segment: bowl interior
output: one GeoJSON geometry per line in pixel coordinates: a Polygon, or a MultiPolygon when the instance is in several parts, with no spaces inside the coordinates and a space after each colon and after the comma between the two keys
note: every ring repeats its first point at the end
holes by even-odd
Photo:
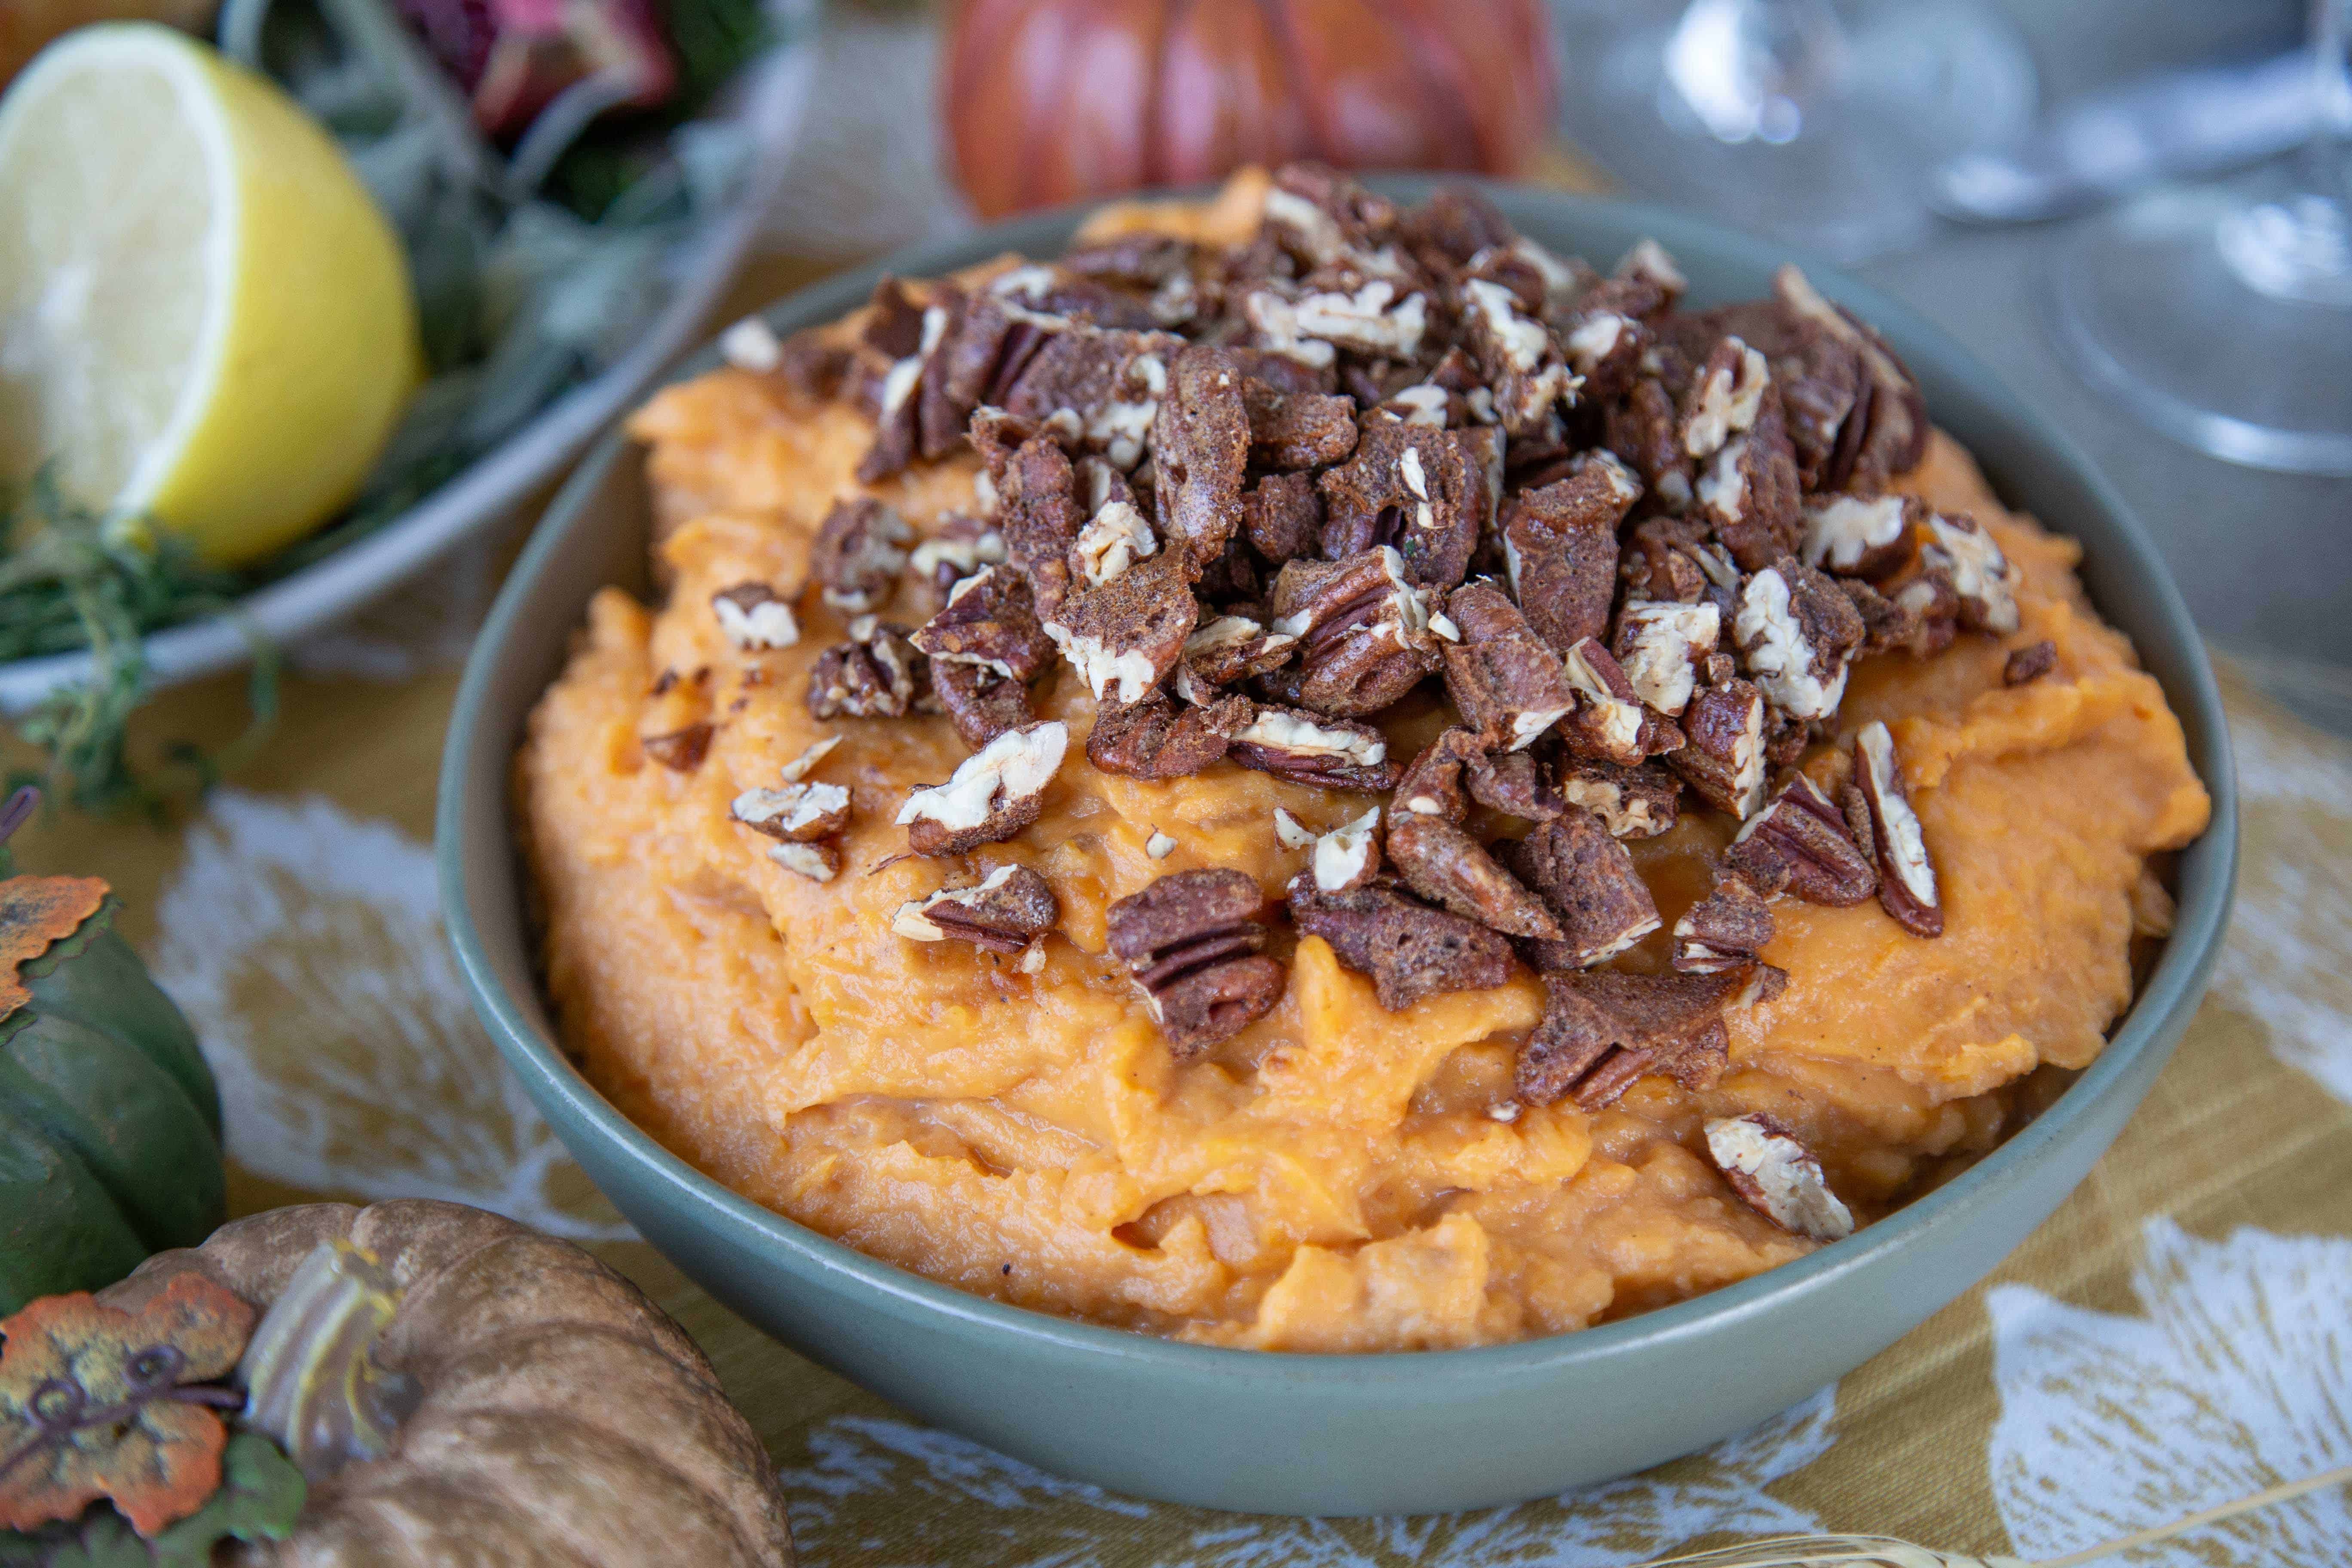
{"type": "MultiPolygon", "coordinates": [[[[2179,858],[2178,925],[2103,1056],[2053,1108],[1964,1174],[1846,1241],[1708,1295],[1576,1333],[1487,1348],[1404,1355],[1296,1355],[1199,1347],[1061,1319],[972,1296],[866,1257],[733,1194],[670,1154],[605,1101],[564,1057],[537,988],[509,813],[509,768],[529,710],[557,673],[590,594],[606,584],[645,589],[647,502],[639,452],[616,434],[599,446],[554,502],[508,582],[472,656],[457,701],[442,775],[438,840],[445,914],[478,1005],[506,1055],[569,1144],[592,1139],[666,1208],[780,1270],[853,1287],[885,1319],[956,1321],[992,1335],[1046,1341],[1074,1356],[1146,1361],[1197,1374],[1250,1368],[1254,1377],[1373,1399],[1417,1385],[1497,1385],[1574,1365],[1600,1363],[1832,1289],[1840,1279],[1897,1253],[1921,1255],[1940,1228],[1973,1205],[2029,1183],[2042,1154],[2113,1096],[2138,1097],[2202,991],[2227,918],[2238,838],[2234,784],[2221,703],[2202,644],[2151,545],[2111,489],[2054,426],[1944,334],[1898,302],[1801,256],[1817,287],[1877,326],[1918,376],[1936,420],[1972,450],[2001,499],[2084,544],[2084,579],[2105,618],[2130,635],[2185,726],[2190,759],[2213,797],[2212,827],[2179,858]]],[[[1789,252],[1662,209],[1495,185],[1488,192],[1527,234],[1605,264],[1645,235],[1663,241],[1686,269],[1698,303],[1760,296],[1789,252]]],[[[781,332],[829,320],[862,302],[879,276],[940,273],[1008,250],[1053,255],[1083,215],[1067,211],[996,226],[967,238],[922,247],[792,296],[765,313],[781,332]]],[[[1390,195],[1418,201],[1438,182],[1401,176],[1377,182],[1390,195]]],[[[718,363],[708,348],[677,373],[697,374],[718,363]]]]}

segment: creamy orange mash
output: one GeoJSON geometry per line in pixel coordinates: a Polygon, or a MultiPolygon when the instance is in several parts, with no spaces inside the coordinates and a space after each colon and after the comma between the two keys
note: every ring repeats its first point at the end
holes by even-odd
{"type": "MultiPolygon", "coordinates": [[[[941,716],[815,722],[803,702],[809,668],[844,624],[808,595],[797,647],[750,655],[729,647],[704,605],[742,580],[801,581],[815,526],[836,498],[879,494],[923,532],[971,500],[975,463],[962,455],[864,491],[852,476],[873,427],[846,407],[793,405],[768,381],[726,369],[665,391],[634,419],[658,499],[667,608],[600,593],[569,667],[535,710],[516,769],[519,806],[544,916],[548,982],[567,1042],[593,1082],[627,1114],[715,1180],[853,1247],[965,1289],[1040,1310],[1216,1344],[1316,1352],[1451,1348],[1564,1331],[1710,1290],[1811,1250],[1736,1198],[1706,1154],[1706,1120],[1766,1111],[1820,1153],[1834,1188],[1867,1222],[1997,1144],[2063,1070],[2088,1065],[2132,996],[2134,941],[2163,933],[2171,908],[2149,859],[2196,837],[2209,814],[2177,721],[2125,639],[2097,619],[2074,576],[2078,547],[2000,508],[1961,448],[1940,434],[1905,487],[1986,524],[2018,569],[2021,627],[2005,639],[1969,634],[1930,660],[1883,656],[1860,664],[1837,721],[1845,740],[1874,719],[1890,723],[1943,887],[1946,935],[1910,937],[1874,902],[1832,909],[1781,899],[1767,958],[1790,975],[1779,998],[1730,1016],[1730,1070],[1704,1092],[1651,1076],[1596,1116],[1566,1100],[1503,1120],[1516,1047],[1543,1007],[1533,975],[1388,1013],[1319,938],[1297,940],[1283,1002],[1210,1055],[1179,1067],[1106,942],[1106,906],[1171,870],[1238,868],[1276,900],[1307,856],[1276,841],[1276,806],[1324,831],[1367,804],[1225,764],[1164,784],[1099,773],[1083,753],[1096,703],[1065,665],[1037,688],[1037,714],[1068,721],[1072,744],[1034,826],[961,858],[909,858],[894,815],[912,786],[944,781],[969,752],[941,716]],[[960,942],[913,943],[889,929],[900,904],[1011,863],[1034,868],[1060,899],[1038,972],[960,942]],[[844,871],[828,884],[793,876],[729,816],[729,802],[829,733],[843,737],[820,775],[851,790],[844,871]],[[717,726],[706,760],[690,773],[652,763],[639,741],[701,719],[717,726]],[[2048,638],[2057,652],[2048,678],[2005,688],[2006,652],[2048,638]]],[[[1670,833],[1630,845],[1668,927],[1700,895],[1733,824],[1692,809],[1670,833]]],[[[1408,757],[1447,721],[1437,706],[1390,724],[1395,754],[1408,757]]],[[[1662,969],[1669,940],[1661,932],[1621,962],[1662,969]]]]}

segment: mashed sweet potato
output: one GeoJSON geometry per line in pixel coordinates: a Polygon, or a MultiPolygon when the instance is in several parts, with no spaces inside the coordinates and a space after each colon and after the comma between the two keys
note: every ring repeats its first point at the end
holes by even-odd
{"type": "MultiPolygon", "coordinates": [[[[1731,1016],[1730,1070],[1702,1092],[1652,1076],[1595,1116],[1569,1101],[1510,1111],[1514,1050],[1544,1005],[1532,975],[1388,1012],[1320,939],[1281,940],[1290,984],[1276,1010],[1203,1058],[1178,1066],[1106,942],[1106,906],[1174,869],[1238,868],[1277,899],[1306,857],[1276,841],[1276,806],[1321,831],[1357,815],[1365,803],[1228,765],[1160,784],[1099,773],[1082,753],[1097,704],[1065,666],[1038,688],[1038,713],[1069,722],[1073,744],[1034,827],[957,858],[908,858],[894,815],[912,786],[943,781],[968,752],[942,717],[814,722],[803,701],[808,669],[844,622],[808,595],[797,647],[750,656],[730,647],[703,605],[746,578],[799,582],[817,522],[836,497],[878,493],[923,531],[971,499],[974,463],[960,456],[867,489],[852,477],[873,426],[847,408],[795,404],[761,378],[723,370],[665,391],[635,418],[659,499],[667,608],[601,593],[568,668],[535,710],[515,769],[518,805],[544,919],[548,982],[569,1047],[619,1108],[714,1179],[868,1255],[1020,1305],[1211,1343],[1304,1351],[1441,1349],[1563,1331],[1714,1289],[1811,1249],[1735,1198],[1706,1154],[1706,1119],[1763,1110],[1818,1151],[1836,1190],[1867,1222],[1996,1144],[2056,1070],[2086,1066],[2132,995],[2134,941],[2163,932],[2170,907],[2149,860],[2201,831],[2209,807],[2159,688],[2090,608],[2075,578],[2076,546],[2001,510],[1962,450],[1940,435],[1906,487],[1987,525],[2018,568],[2022,626],[2005,639],[1968,634],[1934,658],[1875,658],[1857,668],[1838,724],[1890,723],[1944,889],[1945,935],[1910,937],[1874,901],[1842,909],[1781,900],[1769,958],[1791,977],[1780,997],[1731,1016]],[[889,928],[901,903],[1010,863],[1034,868],[1060,899],[1038,971],[961,942],[909,942],[889,928]],[[851,792],[843,874],[821,884],[781,869],[728,806],[824,734],[844,737],[820,773],[851,792]],[[703,720],[715,731],[698,768],[658,766],[640,740],[703,720]],[[2005,687],[2006,652],[2048,638],[2057,654],[2048,677],[2005,687]]],[[[1693,810],[1668,834],[1631,846],[1667,925],[1703,891],[1729,819],[1693,810]]],[[[1433,703],[1390,724],[1406,756],[1446,722],[1433,703]]],[[[1663,968],[1663,933],[1621,963],[1663,968]]]]}

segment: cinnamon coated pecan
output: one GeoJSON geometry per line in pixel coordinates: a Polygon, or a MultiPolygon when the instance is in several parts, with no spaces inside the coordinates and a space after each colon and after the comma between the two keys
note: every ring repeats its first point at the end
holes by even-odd
{"type": "Polygon", "coordinates": [[[1794,452],[1787,435],[1778,388],[1768,385],[1750,429],[1729,439],[1712,458],[1703,464],[1696,479],[1692,515],[1713,529],[1715,536],[1742,570],[1758,570],[1799,546],[1802,537],[1801,497],[1794,452]]]}
{"type": "Polygon", "coordinates": [[[1569,1094],[1588,1113],[1605,1109],[1645,1073],[1665,1073],[1690,1089],[1706,1087],[1720,1074],[1728,1048],[1722,1012],[1754,983],[1754,975],[1738,970],[1717,975],[1644,975],[1599,970],[1548,973],[1544,978],[1548,994],[1544,1019],[1521,1047],[1517,1068],[1517,1098],[1528,1104],[1549,1104],[1569,1094]]]}
{"type": "Polygon", "coordinates": [[[1745,878],[1760,894],[1785,890],[1804,900],[1839,908],[1864,902],[1876,890],[1878,879],[1870,858],[1856,844],[1843,813],[1804,773],[1792,772],[1764,809],[1747,822],[1725,857],[1724,867],[1745,878]]]}
{"type": "Polygon", "coordinates": [[[1318,481],[1326,513],[1322,542],[1323,554],[1336,560],[1375,547],[1392,546],[1403,562],[1403,575],[1416,585],[1447,588],[1464,580],[1493,505],[1482,453],[1465,434],[1403,424],[1382,418],[1365,421],[1354,455],[1347,463],[1325,471],[1318,481]]]}
{"type": "Polygon", "coordinates": [[[1251,437],[1240,369],[1222,350],[1195,344],[1175,354],[1170,372],[1168,394],[1160,402],[1151,437],[1160,527],[1197,574],[1218,558],[1240,529],[1244,516],[1243,489],[1251,437]]]}
{"type": "Polygon", "coordinates": [[[782,649],[796,645],[802,634],[791,604],[765,582],[748,581],[714,594],[710,602],[714,616],[729,643],[740,651],[751,652],[782,649]]]}
{"type": "Polygon", "coordinates": [[[1642,494],[1642,486],[1623,465],[1612,458],[1594,461],[1569,478],[1519,493],[1506,504],[1500,526],[1512,592],[1537,634],[1560,654],[1585,638],[1605,637],[1616,587],[1618,554],[1617,525],[1642,494]]]}
{"type": "Polygon", "coordinates": [[[1375,805],[1361,815],[1325,833],[1318,834],[1300,825],[1286,810],[1276,808],[1275,817],[1276,836],[1286,847],[1310,849],[1307,874],[1318,892],[1341,893],[1371,884],[1381,870],[1382,862],[1380,828],[1381,809],[1375,805]]]}
{"type": "Polygon", "coordinates": [[[1721,616],[1715,604],[1629,599],[1618,615],[1613,652],[1637,698],[1651,710],[1670,718],[1680,718],[1692,701],[1708,657],[1717,651],[1721,633],[1721,616]]]}
{"type": "Polygon", "coordinates": [[[1589,637],[1570,647],[1563,661],[1568,682],[1578,695],[1577,707],[1559,727],[1563,742],[1571,754],[1594,757],[1628,767],[1636,766],[1649,756],[1675,752],[1685,747],[1685,734],[1675,723],[1643,707],[1623,668],[1597,638],[1589,637]]]}
{"type": "Polygon", "coordinates": [[[1753,963],[1775,932],[1775,922],[1768,903],[1745,879],[1735,874],[1719,877],[1709,895],[1694,904],[1674,925],[1673,967],[1681,973],[1717,973],[1753,963]]]}
{"type": "Polygon", "coordinates": [[[1469,762],[1465,782],[1470,796],[1485,806],[1534,822],[1546,822],[1561,816],[1569,804],[1547,779],[1545,768],[1527,751],[1476,754],[1469,762]]]}
{"type": "Polygon", "coordinates": [[[1430,995],[1451,991],[1493,988],[1507,981],[1514,966],[1507,939],[1479,922],[1429,907],[1389,888],[1372,885],[1335,893],[1319,892],[1304,877],[1291,884],[1289,908],[1299,932],[1328,942],[1341,963],[1372,978],[1379,1005],[1398,1012],[1430,995]]]}
{"type": "Polygon", "coordinates": [[[1202,869],[1173,873],[1110,905],[1107,912],[1109,950],[1128,965],[1178,1060],[1194,1058],[1271,1011],[1286,988],[1286,970],[1262,952],[1266,938],[1264,895],[1255,880],[1238,870],[1202,869]]]}
{"type": "Polygon", "coordinates": [[[1042,877],[1029,867],[1000,866],[977,885],[957,889],[940,889],[923,899],[901,903],[891,920],[892,931],[909,940],[927,942],[958,939],[1003,955],[1020,952],[1052,927],[1058,916],[1058,900],[1042,877]]]}
{"type": "Polygon", "coordinates": [[[1668,764],[1710,805],[1744,820],[1753,816],[1763,802],[1768,760],[1765,752],[1766,703],[1760,689],[1747,680],[1735,678],[1699,690],[1681,718],[1687,743],[1667,758],[1668,764]]]}
{"type": "Polygon", "coordinates": [[[1879,900],[1888,914],[1912,934],[1928,939],[1942,935],[1944,924],[1937,878],[1918,817],[1910,802],[1890,732],[1884,722],[1874,721],[1858,732],[1854,744],[1854,773],[1847,812],[1850,826],[1862,847],[1876,860],[1879,900]]]}
{"type": "Polygon", "coordinates": [[[964,743],[976,749],[984,747],[1003,734],[1031,723],[1034,719],[1025,682],[1002,677],[977,664],[944,663],[931,667],[932,694],[964,743]]]}
{"type": "Polygon", "coordinates": [[[910,637],[911,644],[936,665],[961,664],[977,666],[1003,679],[1026,683],[1044,667],[1053,647],[1038,617],[1028,584],[1010,566],[992,566],[957,583],[941,610],[910,637]]]}
{"type": "Polygon", "coordinates": [[[1913,552],[1915,537],[1928,510],[1916,498],[1888,494],[1873,496],[1836,495],[1816,498],[1805,504],[1801,556],[1808,565],[1843,576],[1880,580],[1906,563],[1913,552]]]}
{"type": "MultiPolygon", "coordinates": [[[[1555,771],[1553,786],[1562,802],[1593,813],[1616,838],[1654,837],[1672,828],[1677,817],[1679,785],[1675,778],[1654,763],[1630,768],[1601,759],[1561,755],[1555,771]]],[[[1694,731],[1689,745],[1668,760],[1678,761],[1700,746],[1699,735],[1694,731]]],[[[1758,795],[1760,800],[1762,772],[1759,761],[1756,773],[1758,795]]]]}
{"type": "Polygon", "coordinates": [[[1062,721],[1053,721],[1006,731],[964,760],[946,784],[915,789],[897,815],[897,823],[908,828],[908,846],[915,853],[929,856],[957,855],[984,843],[1006,840],[1036,820],[1041,813],[1044,795],[1062,762],[1067,744],[1067,728],[1062,721]]]}
{"type": "Polygon", "coordinates": [[[1454,912],[1509,935],[1558,941],[1562,927],[1538,898],[1503,868],[1474,836],[1445,817],[1409,811],[1396,814],[1390,826],[1386,846],[1387,856],[1414,892],[1454,912]]]}
{"type": "Polygon", "coordinates": [[[1087,742],[1088,760],[1100,771],[1129,777],[1163,779],[1192,775],[1224,757],[1234,736],[1250,723],[1255,707],[1246,697],[1228,696],[1203,706],[1178,705],[1163,693],[1154,692],[1134,705],[1106,705],[1099,711],[1087,742]]]}
{"type": "Polygon", "coordinates": [[[1184,560],[1171,552],[1150,557],[1101,586],[1076,592],[1045,625],[1045,629],[1095,696],[1129,704],[1140,700],[1173,673],[1197,620],[1198,607],[1188,584],[1184,560]]]}
{"type": "Polygon", "coordinates": [[[908,629],[867,615],[850,621],[848,640],[827,648],[812,668],[806,697],[808,710],[814,719],[830,720],[838,717],[902,717],[911,710],[919,694],[929,686],[928,660],[910,645],[908,629]]]}
{"type": "Polygon", "coordinates": [[[1401,770],[1388,757],[1386,738],[1370,725],[1270,704],[1260,704],[1251,721],[1234,735],[1227,756],[1239,765],[1295,782],[1328,788],[1373,793],[1384,792],[1395,786],[1401,770]]]}
{"type": "Polygon", "coordinates": [[[1436,668],[1435,640],[1428,631],[1428,605],[1422,591],[1406,578],[1404,563],[1397,551],[1380,546],[1332,563],[1296,559],[1282,567],[1269,602],[1272,632],[1298,638],[1303,668],[1297,700],[1319,711],[1342,716],[1373,713],[1391,705],[1436,668]]]}
{"type": "Polygon", "coordinates": [[[1319,468],[1345,460],[1354,450],[1359,436],[1354,400],[1342,395],[1288,392],[1247,376],[1241,383],[1251,440],[1250,459],[1261,468],[1280,470],[1319,468]]]}
{"type": "Polygon", "coordinates": [[[2056,648],[2053,641],[2044,639],[2013,649],[2003,663],[2003,685],[2013,687],[2029,683],[2049,674],[2056,666],[2056,648]]]}
{"type": "Polygon", "coordinates": [[[825,518],[811,550],[810,569],[826,605],[847,615],[866,615],[877,610],[887,600],[907,563],[912,531],[895,510],[870,497],[836,502],[825,518]]]}
{"type": "Polygon", "coordinates": [[[1519,751],[1529,746],[1576,706],[1577,699],[1558,655],[1535,635],[1518,606],[1493,584],[1480,579],[1455,589],[1446,601],[1446,616],[1460,632],[1460,640],[1443,647],[1446,689],[1463,719],[1487,750],[1519,751]]]}
{"type": "Polygon", "coordinates": [[[1657,929],[1660,921],[1656,907],[1626,847],[1591,814],[1572,806],[1554,821],[1538,826],[1524,838],[1502,848],[1502,860],[1526,885],[1538,892],[1557,918],[1559,935],[1551,940],[1527,942],[1520,951],[1538,971],[1581,969],[1606,962],[1657,929]]]}
{"type": "Polygon", "coordinates": [[[1243,531],[1249,543],[1265,560],[1277,566],[1297,558],[1314,554],[1318,550],[1324,520],[1323,507],[1312,474],[1281,473],[1264,476],[1244,495],[1243,531]]]}
{"type": "Polygon", "coordinates": [[[1777,710],[1798,721],[1826,719],[1836,711],[1845,688],[1852,655],[1862,646],[1866,627],[1850,598],[1826,575],[1788,556],[1747,579],[1733,623],[1733,637],[1751,679],[1777,710]]]}

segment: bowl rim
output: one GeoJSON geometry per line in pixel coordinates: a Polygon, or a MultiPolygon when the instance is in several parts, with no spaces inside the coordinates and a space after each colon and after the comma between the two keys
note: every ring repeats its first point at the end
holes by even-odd
{"type": "MultiPolygon", "coordinates": [[[[524,875],[514,844],[511,800],[500,790],[506,856],[467,855],[467,785],[484,743],[499,745],[501,781],[520,733],[486,734],[481,719],[499,650],[520,619],[526,593],[616,466],[639,449],[621,429],[606,434],[552,500],[508,576],[469,657],[454,705],[439,781],[436,850],[445,924],[477,1008],[515,1072],[674,1199],[703,1209],[710,1226],[772,1250],[773,1266],[859,1289],[887,1316],[1011,1337],[1094,1360],[1150,1363],[1176,1375],[1209,1376],[1244,1369],[1328,1391],[1435,1382],[1488,1385],[1649,1352],[1736,1320],[1765,1316],[1935,1239],[1984,1199],[2030,1178],[2042,1151],[2059,1142],[2132,1074],[2150,1049],[2168,1050],[2168,1025],[2194,1010],[2216,960],[2232,901],[2239,847],[2237,786],[2221,696],[2205,645],[2158,551],[2113,485],[2048,415],[1916,310],[1820,258],[1669,208],[1460,176],[1380,176],[1367,183],[1408,199],[1444,184],[1471,184],[1507,202],[1607,213],[1664,242],[1755,265],[1793,261],[1827,292],[1898,338],[1935,344],[1940,372],[1967,383],[1979,399],[2020,410],[2047,455],[2076,482],[2153,583],[2155,635],[2180,653],[2175,681],[2161,680],[2212,807],[2207,831],[2183,851],[2183,890],[2171,936],[2096,1059],[2050,1107],[1965,1172],[1846,1239],[1702,1295],[1580,1330],[1488,1346],[1413,1352],[1297,1352],[1204,1345],[1067,1318],[978,1296],[859,1252],[730,1189],[669,1151],[607,1100],[504,989],[467,903],[472,875],[524,875]]],[[[929,276],[1018,245],[1014,237],[1065,226],[1109,203],[1082,202],[911,247],[794,291],[756,313],[825,321],[862,301],[883,275],[929,276]]],[[[715,342],[674,368],[665,384],[698,374],[720,363],[715,342]]],[[[1199,195],[1199,189],[1138,193],[1144,198],[1199,195]]]]}

